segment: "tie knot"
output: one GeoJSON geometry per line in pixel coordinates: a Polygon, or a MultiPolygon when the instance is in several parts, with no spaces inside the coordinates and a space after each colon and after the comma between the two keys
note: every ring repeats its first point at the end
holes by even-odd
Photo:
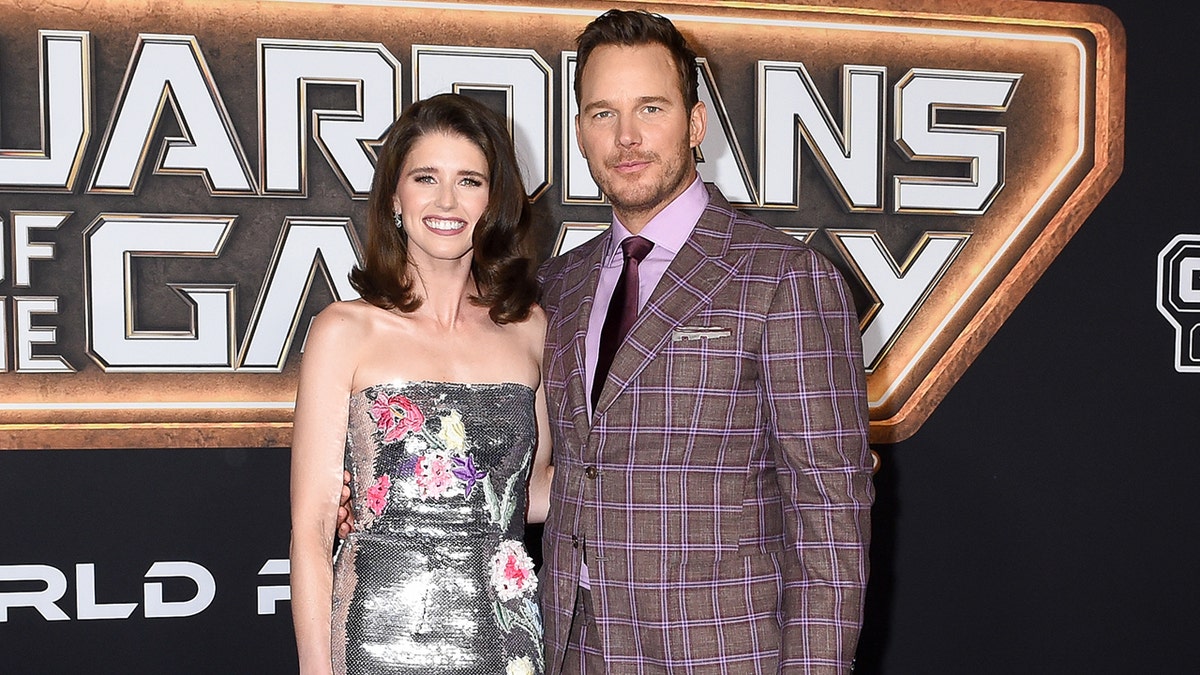
{"type": "Polygon", "coordinates": [[[621,246],[626,259],[632,258],[640,263],[651,250],[654,246],[653,242],[642,237],[634,235],[627,238],[621,242],[621,246]]]}

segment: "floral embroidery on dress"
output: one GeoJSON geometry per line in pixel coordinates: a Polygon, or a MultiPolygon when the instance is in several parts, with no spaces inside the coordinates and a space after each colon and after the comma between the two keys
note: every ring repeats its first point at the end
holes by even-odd
{"type": "Polygon", "coordinates": [[[466,430],[460,413],[456,410],[451,410],[450,414],[440,417],[441,426],[438,434],[438,438],[443,441],[444,445],[449,450],[457,452],[464,449],[466,437],[466,430]]]}
{"type": "MultiPolygon", "coordinates": [[[[505,631],[521,630],[528,634],[536,645],[543,640],[543,628],[535,597],[538,581],[533,569],[533,563],[521,541],[507,540],[501,542],[491,561],[491,583],[497,599],[493,606],[498,625],[505,631]]],[[[542,653],[538,651],[533,654],[533,661],[526,657],[509,660],[505,674],[540,672],[543,666],[542,653]]]]}
{"type": "MultiPolygon", "coordinates": [[[[391,470],[379,476],[374,485],[367,488],[366,504],[375,515],[381,515],[393,494],[424,500],[463,497],[469,499],[479,489],[483,494],[482,507],[489,520],[502,532],[507,531],[515,513],[531,457],[527,453],[523,463],[500,485],[495,485],[468,450],[473,446],[461,413],[456,409],[430,419],[408,396],[381,392],[375,394],[369,410],[384,443],[399,441],[403,454],[391,470]]],[[[490,579],[495,598],[493,609],[498,625],[505,631],[519,630],[527,633],[535,644],[541,644],[543,629],[535,595],[538,584],[532,560],[521,541],[503,540],[490,560],[490,579]]],[[[532,654],[509,659],[504,675],[532,675],[541,671],[543,664],[542,654],[538,651],[532,654]]]]}
{"type": "MultiPolygon", "coordinates": [[[[375,394],[371,404],[370,412],[384,443],[402,441],[402,448],[407,454],[395,467],[387,479],[398,480],[404,494],[424,500],[455,497],[462,494],[469,498],[475,487],[486,478],[486,472],[476,467],[473,456],[466,452],[468,445],[467,431],[460,411],[453,410],[436,418],[438,422],[436,434],[428,427],[425,413],[409,398],[401,394],[390,394],[381,391],[375,394]]],[[[381,513],[389,491],[376,489],[375,493],[368,494],[372,511],[378,506],[381,513]]],[[[495,514],[497,510],[488,503],[489,513],[495,514]]]]}
{"type": "Polygon", "coordinates": [[[465,457],[453,457],[454,467],[452,471],[455,477],[464,483],[465,489],[465,496],[469,498],[473,489],[478,482],[486,478],[486,473],[476,468],[473,457],[469,455],[465,457]]]}
{"type": "Polygon", "coordinates": [[[413,470],[420,497],[424,499],[441,497],[458,480],[453,471],[454,462],[444,454],[435,452],[418,457],[413,470]]]}
{"type": "Polygon", "coordinates": [[[369,412],[380,430],[385,432],[383,442],[389,442],[402,438],[411,431],[419,431],[424,423],[424,415],[410,399],[400,394],[391,395],[381,392],[376,397],[369,412]]]}
{"type": "Polygon", "coordinates": [[[387,503],[388,494],[391,484],[391,479],[389,475],[385,473],[378,478],[375,484],[367,489],[367,493],[366,504],[377,516],[381,515],[387,503]]]}
{"type": "Polygon", "coordinates": [[[533,571],[533,563],[521,542],[513,540],[504,540],[491,560],[491,579],[494,590],[503,602],[531,594],[537,587],[537,578],[533,571]]]}
{"type": "Polygon", "coordinates": [[[438,418],[438,430],[433,434],[426,424],[426,414],[405,395],[382,392],[376,393],[369,411],[386,443],[402,439],[407,456],[398,463],[392,473],[381,476],[374,487],[368,489],[368,505],[378,515],[385,507],[393,479],[400,481],[403,493],[423,500],[454,497],[462,494],[469,499],[477,486],[483,486],[484,504],[491,521],[503,529],[507,529],[515,512],[517,484],[525,479],[525,464],[509,477],[500,493],[487,477],[487,473],[476,465],[474,456],[467,452],[469,441],[461,413],[453,409],[438,418]]]}
{"type": "Polygon", "coordinates": [[[534,675],[535,672],[533,664],[529,657],[525,656],[518,658],[509,660],[506,666],[505,675],[534,675]]]}

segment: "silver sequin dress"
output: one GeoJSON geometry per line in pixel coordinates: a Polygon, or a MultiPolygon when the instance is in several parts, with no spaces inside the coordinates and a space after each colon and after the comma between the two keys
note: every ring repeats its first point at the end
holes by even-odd
{"type": "Polygon", "coordinates": [[[536,436],[533,390],[521,384],[466,384],[421,382],[372,386],[355,394],[350,402],[345,462],[352,475],[352,499],[357,525],[335,555],[333,599],[333,671],[349,673],[495,674],[538,674],[542,672],[542,628],[536,602],[537,579],[522,541],[528,477],[536,436]]]}

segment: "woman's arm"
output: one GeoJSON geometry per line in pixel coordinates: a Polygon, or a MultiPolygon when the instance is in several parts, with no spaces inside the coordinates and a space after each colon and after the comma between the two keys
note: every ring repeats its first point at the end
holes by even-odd
{"type": "Polygon", "coordinates": [[[538,439],[534,457],[529,487],[529,502],[527,514],[527,522],[540,523],[545,521],[548,513],[550,489],[554,468],[552,463],[552,440],[543,385],[538,385],[535,406],[537,419],[538,439]]]}
{"type": "Polygon", "coordinates": [[[550,488],[552,481],[554,468],[552,462],[552,437],[545,394],[544,380],[541,376],[547,321],[544,311],[540,307],[534,306],[530,322],[530,328],[527,333],[531,349],[538,367],[539,383],[536,389],[535,407],[537,426],[537,441],[529,485],[529,503],[527,511],[527,522],[540,523],[545,521],[548,513],[550,488]]]}
{"type": "Polygon", "coordinates": [[[291,461],[291,605],[301,673],[329,674],[331,665],[332,550],[337,509],[342,482],[348,407],[355,362],[344,345],[353,343],[341,338],[350,334],[351,318],[344,305],[333,305],[321,313],[312,324],[301,365],[294,420],[291,461]]]}

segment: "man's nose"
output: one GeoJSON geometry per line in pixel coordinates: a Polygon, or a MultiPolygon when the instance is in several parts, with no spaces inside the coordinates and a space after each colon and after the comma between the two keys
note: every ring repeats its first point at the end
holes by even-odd
{"type": "Polygon", "coordinates": [[[625,115],[620,118],[618,123],[617,144],[623,147],[635,146],[640,144],[641,136],[641,125],[639,120],[635,116],[629,115],[625,115]]]}

